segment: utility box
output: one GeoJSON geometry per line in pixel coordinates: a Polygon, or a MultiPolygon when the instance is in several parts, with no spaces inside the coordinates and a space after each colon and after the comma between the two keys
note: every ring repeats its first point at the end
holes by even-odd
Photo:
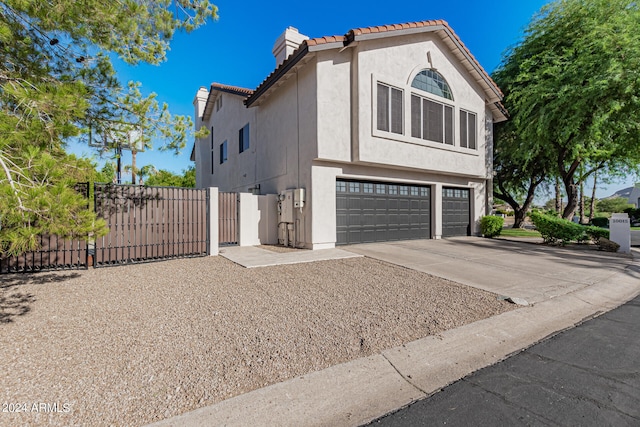
{"type": "Polygon", "coordinates": [[[294,205],[293,203],[294,208],[302,208],[304,207],[305,199],[305,189],[301,188],[297,189],[295,189],[293,194],[294,196],[294,205]]]}
{"type": "Polygon", "coordinates": [[[281,192],[279,196],[279,216],[280,214],[279,221],[281,223],[294,223],[294,190],[286,190],[281,192]]]}
{"type": "Polygon", "coordinates": [[[631,252],[630,237],[630,220],[627,213],[613,213],[609,221],[610,227],[610,240],[620,245],[618,252],[627,253],[627,254],[631,252]]]}

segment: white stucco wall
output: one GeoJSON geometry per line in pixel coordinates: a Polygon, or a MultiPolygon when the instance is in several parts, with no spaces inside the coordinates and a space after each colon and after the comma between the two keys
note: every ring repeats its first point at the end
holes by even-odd
{"type": "Polygon", "coordinates": [[[492,197],[486,181],[490,178],[493,121],[482,91],[463,67],[458,64],[434,32],[362,41],[352,47],[309,53],[310,60],[292,70],[278,82],[276,89],[249,109],[242,104],[243,97],[224,93],[223,109],[213,113],[206,126],[214,125],[214,175],[208,174],[210,153],[208,139],[196,145],[197,176],[198,186],[217,186],[222,191],[245,191],[259,183],[261,194],[276,194],[286,189],[306,188],[306,206],[295,214],[296,239],[301,246],[317,249],[335,246],[336,236],[336,214],[335,181],[339,178],[431,185],[432,191],[432,238],[439,238],[442,233],[441,198],[442,187],[469,188],[472,193],[472,234],[478,234],[478,219],[487,212],[486,201],[492,197]],[[455,145],[450,146],[411,137],[410,107],[411,81],[419,70],[433,67],[445,77],[453,92],[455,145]],[[375,125],[377,81],[404,89],[404,136],[378,131],[375,125]],[[460,108],[477,114],[477,149],[460,148],[459,121],[460,108]],[[249,152],[238,154],[238,129],[250,122],[251,136],[249,152]],[[228,142],[228,163],[219,165],[219,145],[225,138],[228,142]]]}
{"type": "Polygon", "coordinates": [[[447,50],[435,33],[422,34],[394,37],[360,42],[353,54],[358,56],[357,67],[358,83],[354,93],[357,98],[359,127],[357,135],[358,153],[357,161],[400,166],[447,173],[463,174],[468,176],[485,177],[484,142],[485,138],[484,118],[486,109],[483,92],[447,50]],[[411,137],[411,92],[416,92],[437,101],[454,105],[454,146],[411,137]],[[381,82],[403,90],[404,135],[376,130],[376,82],[381,82]],[[411,83],[416,74],[423,69],[430,69],[432,65],[447,81],[455,98],[453,102],[412,89],[411,83]],[[477,114],[477,135],[478,149],[460,148],[459,114],[460,108],[477,114]],[[430,65],[427,52],[432,59],[430,65]]]}
{"type": "Polygon", "coordinates": [[[256,153],[259,144],[257,136],[255,110],[245,108],[242,96],[222,92],[222,108],[218,111],[214,110],[209,119],[202,121],[201,125],[210,130],[213,126],[213,134],[198,141],[196,147],[197,180],[197,187],[216,186],[221,192],[232,191],[242,191],[247,192],[249,187],[255,182],[256,168],[256,153]],[[244,127],[249,122],[250,145],[248,150],[239,154],[239,130],[244,127]],[[227,152],[228,160],[220,165],[220,145],[227,140],[227,152]],[[213,175],[211,171],[211,141],[213,135],[213,175]]]}
{"type": "Polygon", "coordinates": [[[252,246],[261,244],[259,237],[259,225],[261,218],[261,213],[259,209],[258,196],[248,193],[239,193],[238,218],[238,242],[239,246],[252,246]]]}

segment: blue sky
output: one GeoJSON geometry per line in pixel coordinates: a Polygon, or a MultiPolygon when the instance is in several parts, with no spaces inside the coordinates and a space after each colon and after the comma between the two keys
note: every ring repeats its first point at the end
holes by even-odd
{"type": "MultiPolygon", "coordinates": [[[[173,114],[193,115],[192,101],[198,88],[216,82],[254,89],[274,70],[275,62],[271,51],[276,38],[289,26],[296,27],[301,33],[311,37],[342,35],[352,28],[435,19],[445,19],[487,72],[491,73],[499,64],[506,49],[517,43],[531,18],[548,0],[495,0],[488,2],[472,0],[426,1],[395,0],[382,3],[359,0],[340,2],[305,2],[285,0],[279,2],[223,0],[212,0],[219,7],[219,19],[208,24],[189,34],[176,34],[165,62],[159,66],[141,65],[134,67],[115,62],[122,83],[131,80],[141,81],[143,93],[156,92],[161,102],[167,102],[173,114]]],[[[193,141],[192,137],[180,156],[156,150],[138,154],[137,167],[149,164],[178,173],[190,166],[189,155],[193,141]]],[[[95,155],[89,148],[73,146],[73,152],[95,155]]],[[[622,182],[609,188],[605,193],[624,186],[622,182]]],[[[130,157],[125,153],[123,164],[130,164],[130,157]]]]}

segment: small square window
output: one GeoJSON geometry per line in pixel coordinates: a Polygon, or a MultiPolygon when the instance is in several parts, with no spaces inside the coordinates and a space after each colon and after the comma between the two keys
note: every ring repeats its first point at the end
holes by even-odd
{"type": "Polygon", "coordinates": [[[411,190],[411,195],[413,196],[417,196],[419,195],[419,191],[418,187],[413,187],[412,185],[411,190]]]}
{"type": "Polygon", "coordinates": [[[429,195],[428,188],[424,187],[421,187],[420,190],[420,195],[423,196],[427,196],[429,195]]]}
{"type": "Polygon", "coordinates": [[[370,183],[364,183],[363,185],[364,189],[364,193],[373,193],[374,191],[374,184],[370,183]]]}
{"type": "Polygon", "coordinates": [[[360,192],[360,184],[356,182],[350,182],[349,185],[349,192],[360,192]]]}
{"type": "Polygon", "coordinates": [[[389,185],[388,188],[389,194],[395,195],[399,193],[398,192],[397,185],[389,185]]]}
{"type": "Polygon", "coordinates": [[[226,140],[221,144],[220,145],[220,164],[221,164],[225,163],[228,160],[227,155],[227,142],[226,140]]]}
{"type": "Polygon", "coordinates": [[[385,189],[385,185],[383,184],[376,184],[376,193],[380,194],[384,194],[386,193],[385,189]]]}
{"type": "Polygon", "coordinates": [[[250,145],[249,124],[246,124],[243,128],[239,130],[239,153],[243,153],[245,151],[249,149],[250,145]]]}
{"type": "Polygon", "coordinates": [[[341,192],[346,192],[347,187],[345,182],[336,181],[336,191],[341,192]]]}
{"type": "Polygon", "coordinates": [[[409,193],[409,188],[406,186],[400,186],[400,195],[408,195],[409,193]]]}

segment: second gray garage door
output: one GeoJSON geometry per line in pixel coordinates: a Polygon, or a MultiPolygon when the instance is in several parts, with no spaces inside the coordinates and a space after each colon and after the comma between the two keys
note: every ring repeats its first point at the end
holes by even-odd
{"type": "Polygon", "coordinates": [[[442,218],[443,224],[442,237],[463,236],[470,235],[470,190],[457,188],[443,188],[442,193],[442,218]]]}
{"type": "Polygon", "coordinates": [[[431,237],[431,190],[429,186],[346,180],[336,180],[337,245],[389,241],[416,239],[427,239],[431,237]]]}

